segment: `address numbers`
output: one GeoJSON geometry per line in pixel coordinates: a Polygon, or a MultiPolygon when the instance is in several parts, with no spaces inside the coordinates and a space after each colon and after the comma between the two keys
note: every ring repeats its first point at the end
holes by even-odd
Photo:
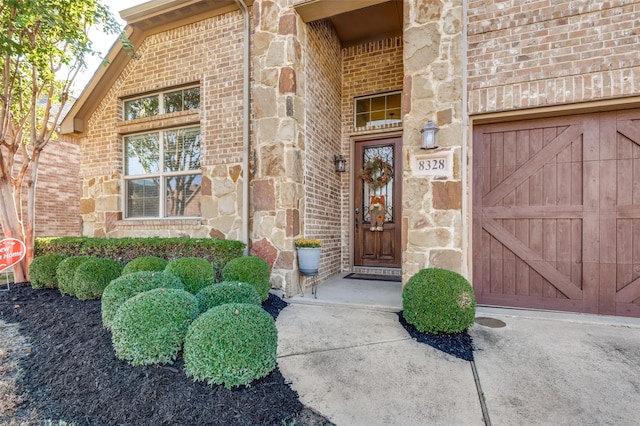
{"type": "Polygon", "coordinates": [[[412,166],[413,175],[420,176],[430,176],[451,178],[453,170],[453,160],[452,151],[446,151],[437,153],[417,155],[413,157],[412,166]]]}

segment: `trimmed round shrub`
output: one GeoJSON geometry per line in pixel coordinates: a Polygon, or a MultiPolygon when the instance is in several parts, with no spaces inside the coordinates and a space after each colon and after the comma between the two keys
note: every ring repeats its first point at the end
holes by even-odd
{"type": "Polygon", "coordinates": [[[124,275],[136,272],[143,271],[162,271],[167,267],[168,261],[164,259],[154,256],[144,256],[132,260],[124,266],[122,273],[124,275]]]}
{"type": "Polygon", "coordinates": [[[29,266],[29,272],[32,288],[58,288],[58,282],[56,272],[57,268],[61,261],[68,257],[61,254],[50,254],[33,258],[29,266]]]}
{"type": "Polygon", "coordinates": [[[172,363],[175,359],[180,350],[189,326],[199,313],[198,303],[194,295],[184,290],[160,288],[141,293],[127,300],[118,310],[112,322],[112,341],[117,358],[126,360],[133,366],[156,364],[172,363]]]}
{"type": "Polygon", "coordinates": [[[184,349],[185,372],[196,381],[205,381],[209,384],[222,384],[228,388],[248,384],[267,375],[276,367],[277,331],[274,319],[263,309],[257,305],[232,303],[217,306],[200,315],[190,326],[185,338],[184,349]]]}
{"type": "Polygon", "coordinates": [[[94,258],[85,261],[76,269],[72,286],[75,295],[79,300],[97,299],[101,297],[104,290],[109,283],[121,275],[122,265],[115,260],[103,258],[94,258]]]}
{"type": "Polygon", "coordinates": [[[212,265],[206,259],[193,257],[186,257],[173,260],[168,263],[165,270],[179,277],[185,285],[185,289],[195,295],[199,290],[212,284],[215,282],[215,276],[212,265]]]}
{"type": "Polygon", "coordinates": [[[73,284],[76,269],[84,262],[91,259],[97,259],[96,257],[86,256],[72,256],[61,261],[57,268],[56,273],[58,281],[58,288],[62,294],[71,295],[75,295],[73,284]]]}
{"type": "Polygon", "coordinates": [[[421,270],[410,278],[403,289],[403,315],[407,322],[421,332],[438,333],[457,333],[466,330],[473,324],[475,317],[476,304],[474,292],[470,283],[461,275],[452,271],[436,268],[430,268],[421,270]]]}
{"type": "Polygon", "coordinates": [[[259,257],[251,256],[244,256],[230,260],[223,269],[222,274],[223,281],[236,281],[249,283],[255,287],[262,301],[266,301],[269,295],[270,283],[270,270],[269,266],[265,260],[259,257]]]}
{"type": "Polygon", "coordinates": [[[261,306],[261,299],[256,290],[253,286],[247,283],[230,281],[223,282],[211,285],[202,289],[196,294],[199,304],[202,313],[213,307],[229,303],[246,303],[261,306]]]}
{"type": "Polygon", "coordinates": [[[144,292],[159,288],[168,288],[184,290],[184,286],[181,280],[176,276],[170,273],[162,271],[139,271],[120,276],[109,283],[102,294],[102,316],[103,326],[110,329],[112,321],[118,310],[125,301],[138,294],[144,292]]]}

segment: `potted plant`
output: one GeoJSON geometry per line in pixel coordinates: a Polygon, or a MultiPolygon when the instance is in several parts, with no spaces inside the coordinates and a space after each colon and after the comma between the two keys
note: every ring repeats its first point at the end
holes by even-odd
{"type": "Polygon", "coordinates": [[[318,274],[320,259],[320,255],[322,243],[316,239],[299,238],[294,241],[294,243],[297,250],[300,275],[313,276],[318,274]]]}

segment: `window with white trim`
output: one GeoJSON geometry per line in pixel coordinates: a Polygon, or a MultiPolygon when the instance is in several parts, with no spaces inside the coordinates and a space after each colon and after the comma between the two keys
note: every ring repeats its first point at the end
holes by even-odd
{"type": "Polygon", "coordinates": [[[401,105],[401,91],[355,98],[354,113],[354,127],[358,128],[365,127],[371,127],[383,125],[400,123],[402,122],[401,105]]]}
{"type": "Polygon", "coordinates": [[[200,200],[202,179],[200,161],[201,146],[200,126],[167,129],[124,136],[125,170],[125,218],[158,218],[201,217],[200,200]]]}
{"type": "Polygon", "coordinates": [[[199,86],[194,86],[148,95],[124,101],[124,119],[125,121],[182,111],[200,109],[200,90],[199,86]]]}

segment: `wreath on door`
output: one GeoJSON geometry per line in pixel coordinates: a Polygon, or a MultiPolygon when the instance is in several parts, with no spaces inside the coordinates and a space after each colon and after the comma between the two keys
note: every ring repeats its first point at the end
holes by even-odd
{"type": "Polygon", "coordinates": [[[369,185],[370,189],[374,191],[384,186],[392,180],[393,176],[393,170],[391,164],[380,157],[376,156],[364,164],[363,168],[359,174],[360,178],[369,185]]]}

